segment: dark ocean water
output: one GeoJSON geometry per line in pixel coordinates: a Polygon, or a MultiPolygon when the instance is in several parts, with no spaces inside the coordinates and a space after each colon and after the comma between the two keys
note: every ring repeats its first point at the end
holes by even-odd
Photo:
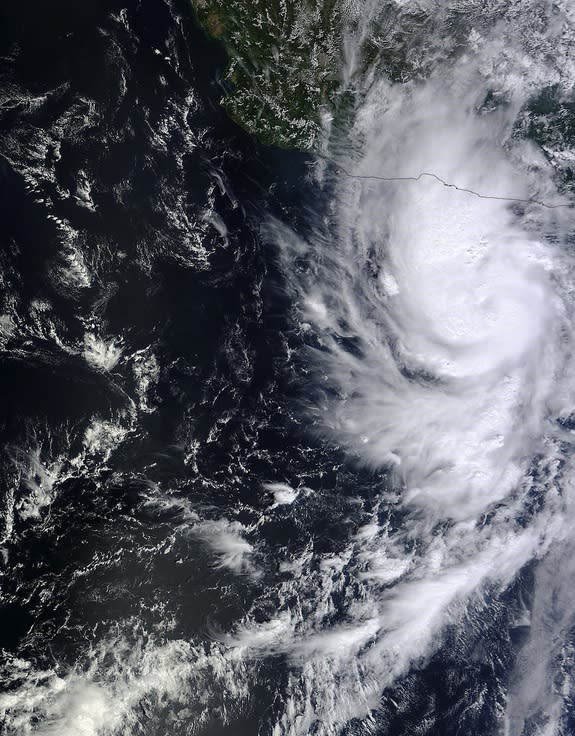
{"type": "MultiPolygon", "coordinates": [[[[102,642],[121,640],[123,648],[159,646],[172,641],[210,642],[244,614],[278,574],[275,547],[286,553],[317,534],[328,548],[339,524],[338,502],[310,518],[276,518],[261,532],[252,528],[270,498],[260,487],[263,480],[337,489],[342,482],[325,452],[312,446],[289,410],[294,395],[288,367],[287,301],[257,227],[264,211],[291,212],[314,195],[305,189],[306,159],[302,155],[262,149],[226,117],[218,105],[225,54],[195,27],[186,4],[153,2],[7,5],[2,8],[2,150],[1,175],[3,312],[9,320],[1,356],[3,517],[5,525],[1,640],[6,692],[25,689],[26,678],[11,659],[27,660],[36,672],[85,672],[98,660],[96,681],[119,678],[109,652],[94,654],[102,642]],[[253,575],[231,528],[231,562],[225,566],[204,539],[226,533],[217,526],[236,525],[258,539],[258,575],[253,575]],[[118,347],[119,359],[106,367],[90,358],[86,335],[118,347]],[[196,535],[182,531],[189,515],[200,513],[207,529],[196,535]]],[[[193,733],[201,710],[202,733],[254,734],[286,676],[281,658],[257,664],[258,677],[238,704],[207,674],[201,701],[181,683],[191,702],[188,708],[177,691],[161,697],[143,691],[130,718],[134,734],[193,733]],[[166,716],[173,711],[191,711],[167,729],[166,716]]],[[[7,732],[80,733],[64,712],[49,713],[31,695],[45,680],[32,676],[27,697],[3,716],[7,732]]]]}
{"type": "MultiPolygon", "coordinates": [[[[481,594],[443,628],[438,654],[420,659],[370,704],[329,725],[327,715],[354,692],[342,684],[355,665],[333,666],[353,622],[369,620],[355,611],[369,599],[364,571],[371,523],[400,530],[403,516],[385,472],[359,467],[319,434],[302,409],[307,405],[305,341],[321,350],[321,343],[298,328],[266,223],[272,215],[304,232],[307,212],[322,209],[323,197],[308,177],[310,161],[304,154],[264,148],[228,119],[219,105],[225,54],[198,30],[185,1],[4,3],[0,11],[0,260],[0,427],[2,498],[0,645],[0,729],[7,734],[113,734],[243,736],[318,733],[481,736],[496,732],[504,704],[505,684],[526,630],[519,613],[529,600],[533,571],[529,565],[510,588],[481,594]],[[334,639],[325,665],[288,641],[333,629],[334,639]]],[[[373,672],[358,661],[354,682],[358,697],[373,684],[373,672]]],[[[403,538],[402,553],[417,556],[419,541],[403,538]]],[[[317,392],[329,399],[337,390],[327,384],[317,392]]],[[[376,635],[368,635],[361,648],[369,652],[376,635]]],[[[312,268],[303,256],[295,268],[312,268]]]]}
{"type": "MultiPolygon", "coordinates": [[[[283,307],[264,303],[262,284],[267,268],[253,213],[266,202],[271,182],[286,176],[286,197],[303,168],[296,156],[266,155],[220,111],[218,75],[226,59],[193,25],[188,9],[159,2],[123,4],[93,2],[2,8],[2,258],[4,311],[12,316],[11,330],[2,352],[2,469],[4,490],[15,489],[3,499],[6,526],[2,644],[7,653],[31,658],[35,667],[65,669],[81,663],[86,649],[111,631],[128,629],[127,635],[209,639],[212,627],[225,627],[255,598],[255,585],[216,567],[197,539],[174,539],[181,511],[147,506],[144,500],[167,493],[210,517],[231,512],[233,520],[247,515],[260,494],[258,476],[282,477],[292,452],[274,366],[283,307]],[[85,332],[114,338],[121,346],[121,359],[108,371],[83,358],[85,332]],[[95,447],[86,453],[86,431],[95,424],[102,427],[95,447]],[[90,207],[76,192],[83,178],[91,182],[90,207]],[[43,497],[31,518],[21,510],[43,497]],[[58,468],[49,479],[43,470],[55,462],[58,468]]],[[[160,708],[141,725],[145,733],[165,733],[160,708]]],[[[237,721],[231,732],[254,732],[237,721]]]]}

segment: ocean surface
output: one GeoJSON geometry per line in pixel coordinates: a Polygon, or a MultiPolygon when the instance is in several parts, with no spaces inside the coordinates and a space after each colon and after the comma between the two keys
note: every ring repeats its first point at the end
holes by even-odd
{"type": "Polygon", "coordinates": [[[349,5],[340,72],[343,92],[354,97],[343,113],[324,115],[320,156],[262,146],[227,117],[220,104],[226,53],[197,28],[188,4],[177,0],[56,0],[50,3],[4,3],[0,11],[0,731],[8,736],[546,736],[575,734],[575,466],[575,223],[572,210],[575,155],[575,11],[569,2],[364,2],[349,5]]]}

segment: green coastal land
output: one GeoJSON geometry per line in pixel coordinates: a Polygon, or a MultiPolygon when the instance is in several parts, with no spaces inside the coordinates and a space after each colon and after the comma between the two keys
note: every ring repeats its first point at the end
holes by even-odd
{"type": "Polygon", "coordinates": [[[337,0],[190,0],[198,21],[206,34],[224,44],[230,59],[225,78],[229,91],[224,98],[223,103],[229,115],[262,142],[283,147],[309,150],[314,148],[320,128],[321,110],[330,109],[339,84],[338,77],[341,29],[340,4],[337,0]]]}
{"type": "Polygon", "coordinates": [[[286,148],[317,150],[323,111],[334,115],[338,125],[345,121],[354,104],[353,99],[364,80],[384,77],[399,83],[426,76],[437,59],[456,52],[460,39],[430,25],[449,26],[449,19],[434,20],[421,9],[393,5],[383,1],[380,6],[371,6],[363,13],[358,12],[361,0],[189,0],[198,22],[206,34],[223,44],[230,60],[225,75],[227,91],[222,102],[230,116],[262,142],[286,148]],[[353,58],[355,82],[343,84],[344,38],[354,39],[353,58]],[[441,38],[441,48],[434,48],[435,38],[441,38]]]}

